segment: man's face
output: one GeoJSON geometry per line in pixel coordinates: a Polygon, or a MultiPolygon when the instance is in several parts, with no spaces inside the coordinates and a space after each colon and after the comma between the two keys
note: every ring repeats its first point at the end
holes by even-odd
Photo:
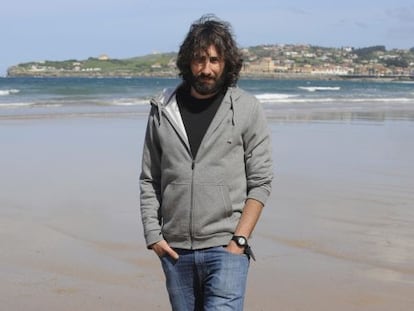
{"type": "Polygon", "coordinates": [[[191,71],[193,76],[191,83],[191,93],[194,97],[199,98],[207,98],[212,96],[218,92],[223,85],[223,73],[225,65],[223,58],[219,55],[214,45],[211,45],[206,51],[202,51],[197,55],[193,59],[191,63],[191,71]]]}

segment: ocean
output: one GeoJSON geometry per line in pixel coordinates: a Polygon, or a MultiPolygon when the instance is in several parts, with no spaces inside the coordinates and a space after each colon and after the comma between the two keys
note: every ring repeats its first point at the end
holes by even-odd
{"type": "MultiPolygon", "coordinates": [[[[250,92],[262,102],[269,117],[279,119],[295,119],[302,120],[319,118],[326,119],[363,119],[374,120],[395,119],[414,120],[414,83],[409,82],[332,80],[327,81],[311,80],[280,80],[240,79],[239,86],[250,92]]],[[[0,78],[0,118],[54,116],[123,114],[124,115],[146,114],[149,107],[149,99],[166,87],[173,87],[179,83],[179,79],[167,78],[0,78]]]]}

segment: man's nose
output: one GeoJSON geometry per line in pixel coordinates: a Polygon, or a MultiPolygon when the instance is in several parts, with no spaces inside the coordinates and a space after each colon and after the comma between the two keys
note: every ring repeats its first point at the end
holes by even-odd
{"type": "Polygon", "coordinates": [[[208,60],[207,60],[203,62],[202,65],[201,71],[202,73],[207,75],[212,73],[211,66],[211,62],[208,60]]]}

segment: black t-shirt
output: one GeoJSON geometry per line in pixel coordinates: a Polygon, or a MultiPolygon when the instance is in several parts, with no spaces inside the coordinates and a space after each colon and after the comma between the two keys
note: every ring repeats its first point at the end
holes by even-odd
{"type": "Polygon", "coordinates": [[[198,99],[191,96],[189,88],[182,86],[177,92],[177,102],[186,131],[188,138],[193,158],[195,158],[202,140],[209,126],[217,111],[224,96],[223,92],[218,93],[212,97],[205,99],[198,99]]]}

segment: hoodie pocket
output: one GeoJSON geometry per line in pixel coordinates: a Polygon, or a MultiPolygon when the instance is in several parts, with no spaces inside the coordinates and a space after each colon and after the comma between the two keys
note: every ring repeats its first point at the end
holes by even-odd
{"type": "Polygon", "coordinates": [[[168,240],[168,236],[182,237],[188,237],[189,231],[191,198],[190,185],[185,183],[171,183],[166,186],[163,194],[161,211],[162,213],[163,224],[162,229],[164,235],[168,240]]]}
{"type": "Polygon", "coordinates": [[[204,237],[229,230],[230,221],[229,220],[232,215],[232,206],[229,193],[229,188],[225,185],[204,183],[194,185],[194,198],[193,217],[192,215],[194,235],[200,237],[204,237]]]}

